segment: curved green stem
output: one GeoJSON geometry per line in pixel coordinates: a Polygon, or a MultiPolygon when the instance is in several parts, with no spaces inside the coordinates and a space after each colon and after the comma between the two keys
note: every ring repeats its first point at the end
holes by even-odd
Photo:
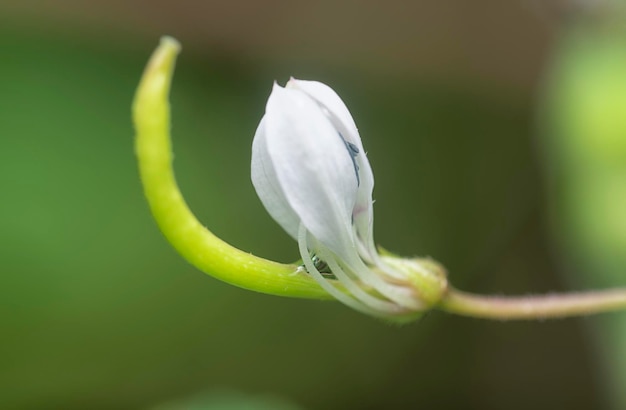
{"type": "MultiPolygon", "coordinates": [[[[153,215],[165,237],[187,261],[202,271],[218,279],[246,289],[274,295],[318,299],[332,299],[331,294],[322,289],[313,278],[293,264],[282,264],[257,257],[233,247],[214,235],[198,221],[186,204],[177,185],[172,166],[168,96],[175,62],[180,46],[176,40],[165,36],[148,63],[136,93],[133,105],[133,117],[136,134],[135,142],[141,180],[153,215]]],[[[504,320],[556,318],[591,314],[626,309],[626,289],[620,289],[570,294],[517,297],[503,297],[475,295],[447,287],[445,270],[433,261],[416,259],[412,260],[388,256],[395,267],[404,271],[407,278],[412,278],[409,284],[421,302],[430,301],[425,309],[433,306],[451,313],[479,318],[504,320]]]]}
{"type": "Polygon", "coordinates": [[[486,319],[507,320],[521,320],[559,318],[585,315],[622,310],[626,309],[626,289],[620,288],[601,291],[596,291],[562,294],[535,295],[519,297],[486,296],[473,294],[450,288],[437,307],[442,310],[460,315],[486,319]]]}
{"type": "Polygon", "coordinates": [[[135,145],[141,179],[152,213],[163,234],[185,259],[200,270],[216,278],[242,288],[275,295],[319,299],[332,299],[310,276],[298,270],[296,265],[278,263],[254,256],[231,246],[214,235],[199,222],[187,206],[178,188],[172,167],[168,94],[175,62],[180,46],[177,41],[169,37],[164,37],[148,63],[136,93],[133,105],[133,117],[136,135],[135,145]]]}

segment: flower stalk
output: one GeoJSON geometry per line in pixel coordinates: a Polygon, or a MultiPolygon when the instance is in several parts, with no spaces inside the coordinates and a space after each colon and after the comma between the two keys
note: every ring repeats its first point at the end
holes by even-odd
{"type": "Polygon", "coordinates": [[[532,295],[519,297],[503,296],[488,296],[469,293],[450,288],[448,292],[439,303],[438,308],[448,312],[476,318],[502,320],[537,320],[563,318],[589,315],[626,309],[626,289],[620,288],[598,291],[576,292],[561,294],[532,295]]]}
{"type": "Polygon", "coordinates": [[[172,166],[172,154],[170,136],[170,113],[168,97],[176,57],[180,50],[179,42],[170,37],[164,37],[148,63],[136,93],[132,110],[135,129],[135,149],[138,160],[141,180],[153,216],[167,240],[186,260],[200,270],[216,278],[239,287],[275,295],[319,299],[331,298],[311,277],[299,271],[296,265],[278,263],[254,256],[229,245],[217,237],[200,223],[188,207],[177,185],[172,166]]]}
{"type": "Polygon", "coordinates": [[[165,237],[184,258],[198,269],[218,279],[243,288],[273,295],[322,300],[336,299],[364,313],[398,322],[413,320],[432,308],[475,318],[506,320],[560,318],[626,309],[626,289],[520,297],[483,296],[460,291],[449,286],[444,268],[433,260],[400,258],[389,254],[379,255],[372,238],[371,193],[373,178],[355,127],[341,100],[318,83],[293,80],[290,86],[296,90],[278,89],[276,101],[268,103],[268,110],[257,132],[253,146],[253,181],[268,211],[299,243],[303,264],[283,264],[257,257],[225,243],[200,223],[187,206],[177,185],[172,166],[168,96],[176,58],[180,50],[179,42],[165,36],[149,61],[137,90],[132,110],[136,136],[135,145],[144,192],[154,218],[165,237]],[[272,107],[277,104],[288,110],[301,103],[316,122],[300,128],[308,131],[322,120],[328,123],[317,130],[323,133],[337,132],[328,140],[338,148],[329,155],[337,154],[346,176],[338,180],[321,180],[313,193],[294,190],[283,181],[294,177],[318,178],[319,174],[306,169],[290,169],[288,174],[277,167],[296,149],[276,151],[288,138],[275,132],[291,125],[281,117],[277,117],[272,107]],[[310,210],[302,205],[326,194],[328,203],[337,204],[335,193],[328,186],[344,186],[354,183],[354,191],[344,207],[328,215],[322,208],[310,210]],[[318,220],[325,218],[332,222],[325,225],[318,220]],[[255,168],[264,172],[254,174],[255,168]]]}

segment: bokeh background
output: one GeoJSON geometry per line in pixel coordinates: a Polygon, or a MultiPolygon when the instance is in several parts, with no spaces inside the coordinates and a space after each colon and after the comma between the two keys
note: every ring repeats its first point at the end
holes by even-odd
{"type": "Polygon", "coordinates": [[[0,1],[0,409],[402,409],[406,408],[521,409],[626,409],[626,316],[622,314],[544,322],[505,323],[468,319],[433,311],[418,322],[400,327],[384,324],[335,303],[284,299],[252,293],[218,282],[187,265],[160,235],[143,198],[134,156],[129,104],[143,67],[162,34],[174,35],[183,45],[172,92],[175,165],[181,189],[199,218],[226,241],[258,255],[286,262],[298,259],[296,246],[265,212],[248,179],[251,141],[273,81],[285,82],[290,76],[325,81],[340,93],[355,117],[376,176],[376,240],[385,247],[403,255],[431,256],[447,266],[451,282],[460,288],[483,293],[517,294],[626,285],[626,38],[622,5],[618,2],[513,0],[376,1],[141,1],[0,1]]]}

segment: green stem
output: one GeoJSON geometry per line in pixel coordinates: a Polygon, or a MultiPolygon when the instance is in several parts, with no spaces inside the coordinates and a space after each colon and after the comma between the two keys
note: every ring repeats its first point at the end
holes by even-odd
{"type": "Polygon", "coordinates": [[[609,290],[562,294],[535,295],[519,297],[485,296],[468,293],[451,288],[438,304],[438,308],[451,313],[478,318],[502,320],[524,320],[572,317],[626,309],[626,289],[618,288],[609,290]]]}
{"type": "Polygon", "coordinates": [[[278,263],[254,256],[231,246],[214,235],[199,222],[187,206],[177,185],[172,167],[172,158],[170,136],[170,113],[168,97],[176,57],[180,50],[179,42],[169,37],[164,37],[148,63],[136,93],[133,105],[133,117],[136,135],[135,146],[141,179],[151,211],[163,234],[185,259],[200,270],[218,279],[246,289],[276,295],[305,298],[332,299],[310,276],[299,271],[295,265],[278,263]]]}
{"type": "MultiPolygon", "coordinates": [[[[200,223],[187,206],[177,185],[173,171],[170,132],[170,112],[168,98],[176,57],[181,48],[176,40],[165,36],[149,61],[138,88],[133,105],[133,117],[136,134],[135,145],[141,179],[151,211],[161,230],[168,240],[186,260],[202,271],[220,280],[247,289],[275,295],[316,299],[332,299],[331,295],[321,288],[313,278],[292,264],[282,264],[257,257],[233,247],[214,235],[200,223]]],[[[626,308],[626,288],[573,294],[515,297],[480,296],[449,288],[435,305],[440,309],[451,313],[479,318],[504,320],[557,318],[620,310],[626,308]]],[[[435,287],[437,300],[446,286],[445,274],[442,267],[431,262],[401,259],[401,266],[405,266],[407,277],[415,277],[413,285],[418,292],[435,287]]]]}

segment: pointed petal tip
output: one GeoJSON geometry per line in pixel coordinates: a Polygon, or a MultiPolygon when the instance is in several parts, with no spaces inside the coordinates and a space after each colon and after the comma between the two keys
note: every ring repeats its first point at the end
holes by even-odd
{"type": "Polygon", "coordinates": [[[292,76],[290,76],[289,79],[285,85],[285,88],[293,89],[297,89],[298,87],[298,80],[296,79],[292,76]]]}
{"type": "Polygon", "coordinates": [[[272,92],[273,92],[278,89],[280,89],[281,90],[285,88],[279,84],[277,80],[274,80],[272,88],[272,92]]]}

